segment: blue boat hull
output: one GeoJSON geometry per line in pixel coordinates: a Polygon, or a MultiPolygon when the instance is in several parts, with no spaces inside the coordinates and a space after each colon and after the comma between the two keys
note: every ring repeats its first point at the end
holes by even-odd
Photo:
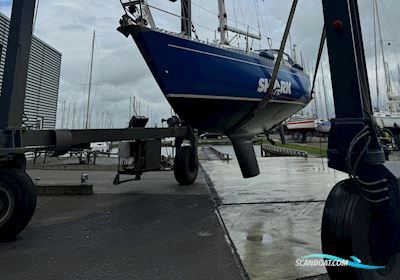
{"type": "MultiPolygon", "coordinates": [[[[253,54],[249,55],[242,51],[215,46],[178,36],[137,26],[129,26],[128,33],[132,35],[163,93],[177,114],[188,124],[203,131],[227,134],[233,134],[238,124],[256,108],[265,95],[274,65],[271,61],[253,54]]],[[[260,114],[249,122],[241,133],[254,134],[268,130],[303,108],[310,101],[310,84],[308,76],[295,68],[282,66],[278,75],[278,80],[273,97],[270,102],[260,114]]]]}

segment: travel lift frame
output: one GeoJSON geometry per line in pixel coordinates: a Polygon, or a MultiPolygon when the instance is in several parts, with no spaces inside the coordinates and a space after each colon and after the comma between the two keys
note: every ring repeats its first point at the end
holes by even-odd
{"type": "Polygon", "coordinates": [[[182,126],[177,118],[173,117],[168,120],[168,128],[144,128],[147,120],[131,118],[129,128],[123,129],[53,130],[30,130],[23,127],[23,116],[29,57],[32,35],[32,30],[35,7],[35,0],[13,0],[12,13],[3,81],[0,99],[0,241],[14,240],[17,235],[26,227],[33,215],[36,205],[36,195],[35,186],[30,178],[26,173],[26,163],[25,152],[35,149],[52,150],[54,156],[65,154],[73,149],[90,148],[90,143],[109,141],[129,141],[128,145],[124,143],[125,156],[128,149],[128,156],[134,159],[132,168],[119,171],[113,183],[123,183],[119,179],[119,174],[135,175],[138,180],[143,172],[160,168],[161,154],[161,138],[175,137],[176,156],[174,162],[174,172],[176,180],[183,185],[193,184],[197,177],[198,172],[197,139],[197,132],[189,127],[182,126]]]}
{"type": "MultiPolygon", "coordinates": [[[[383,266],[386,268],[373,270],[364,270],[347,267],[327,267],[331,279],[399,279],[400,273],[400,221],[400,196],[399,192],[400,164],[396,162],[386,163],[383,151],[377,137],[378,129],[373,119],[372,109],[357,0],[322,0],[336,115],[329,138],[328,154],[329,166],[334,169],[349,173],[350,179],[338,183],[330,193],[325,206],[322,224],[322,248],[324,253],[347,259],[354,256],[361,260],[366,264],[383,266]]],[[[0,235],[3,240],[15,237],[29,222],[35,209],[36,195],[32,181],[25,172],[26,161],[24,153],[33,147],[54,150],[56,155],[64,153],[72,148],[87,145],[91,142],[112,141],[143,141],[168,137],[176,137],[178,149],[185,138],[190,140],[192,147],[184,146],[178,150],[177,180],[187,184],[192,182],[195,170],[197,174],[197,139],[191,128],[175,127],[165,129],[143,128],[84,130],[27,130],[22,127],[22,120],[35,0],[14,0],[12,14],[3,86],[0,101],[0,235]]]]}

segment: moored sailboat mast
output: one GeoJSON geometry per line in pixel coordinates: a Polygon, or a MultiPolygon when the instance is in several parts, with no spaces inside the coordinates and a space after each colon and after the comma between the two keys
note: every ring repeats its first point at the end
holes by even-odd
{"type": "Polygon", "coordinates": [[[93,34],[92,40],[91,55],[90,64],[89,81],[88,96],[86,114],[86,118],[85,127],[87,130],[90,126],[90,102],[92,86],[92,78],[93,68],[94,56],[95,40],[96,34],[94,29],[93,34]]]}
{"type": "MultiPolygon", "coordinates": [[[[392,93],[390,83],[388,75],[388,69],[384,51],[383,43],[381,26],[380,22],[379,9],[377,2],[377,0],[374,0],[374,16],[377,22],[378,27],[379,39],[381,53],[384,70],[385,79],[386,87],[386,91],[389,98],[392,93]]],[[[376,59],[376,71],[377,87],[378,95],[379,93],[378,70],[377,61],[377,57],[376,59]]],[[[374,37],[376,43],[376,33],[376,32],[374,30],[375,39],[374,37]]],[[[377,56],[376,44],[375,45],[375,53],[377,56]]],[[[379,95],[378,96],[378,107],[379,105],[379,95]]],[[[374,23],[375,25],[375,21],[374,19],[374,23]]]]}
{"type": "Polygon", "coordinates": [[[321,65],[322,77],[323,90],[325,103],[326,115],[326,119],[329,120],[329,113],[328,100],[328,96],[326,86],[325,80],[324,69],[323,65],[321,65]]]}

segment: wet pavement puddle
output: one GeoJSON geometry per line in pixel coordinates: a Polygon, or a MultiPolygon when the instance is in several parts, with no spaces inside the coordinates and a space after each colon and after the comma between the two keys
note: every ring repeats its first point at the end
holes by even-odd
{"type": "Polygon", "coordinates": [[[222,202],[219,211],[230,237],[245,268],[251,279],[298,279],[325,274],[326,270],[322,267],[299,267],[295,265],[297,259],[307,255],[321,252],[320,237],[321,222],[324,202],[331,189],[338,181],[347,178],[346,174],[328,168],[325,160],[318,158],[259,158],[261,175],[251,179],[243,179],[237,161],[233,160],[229,162],[219,161],[201,161],[202,166],[222,202]]]}

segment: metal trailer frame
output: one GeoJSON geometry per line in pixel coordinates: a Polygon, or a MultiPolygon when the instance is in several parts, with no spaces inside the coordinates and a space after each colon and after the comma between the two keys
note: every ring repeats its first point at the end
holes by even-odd
{"type": "MultiPolygon", "coordinates": [[[[324,253],[346,258],[352,256],[385,266],[380,266],[373,270],[358,270],[340,267],[327,267],[331,279],[400,279],[400,257],[396,257],[400,251],[400,241],[397,237],[400,233],[400,164],[396,162],[385,163],[384,153],[378,141],[378,131],[372,115],[372,110],[357,0],[322,0],[336,114],[329,138],[328,157],[330,167],[350,174],[351,179],[340,182],[336,185],[329,196],[325,207],[322,224],[322,245],[324,253]]],[[[8,49],[7,53],[5,78],[0,103],[0,175],[0,196],[3,184],[8,183],[14,186],[24,180],[14,176],[12,180],[9,170],[15,167],[24,169],[24,152],[31,147],[39,147],[55,149],[55,155],[91,142],[117,140],[141,140],[168,137],[177,137],[177,146],[180,147],[184,139],[189,139],[194,149],[197,149],[197,140],[190,128],[147,129],[141,128],[102,130],[68,130],[32,131],[21,128],[28,60],[35,0],[14,0],[8,49]]],[[[31,218],[25,217],[15,234],[22,230],[31,218]]],[[[197,154],[191,154],[197,164],[197,154]]],[[[25,173],[13,172],[21,177],[25,173]]],[[[187,149],[183,149],[186,155],[190,155],[187,149]]],[[[0,235],[3,230],[0,219],[0,235]]],[[[174,175],[182,176],[179,170],[174,175]]],[[[188,25],[182,24],[186,26],[186,32],[190,29],[188,25]]]]}

